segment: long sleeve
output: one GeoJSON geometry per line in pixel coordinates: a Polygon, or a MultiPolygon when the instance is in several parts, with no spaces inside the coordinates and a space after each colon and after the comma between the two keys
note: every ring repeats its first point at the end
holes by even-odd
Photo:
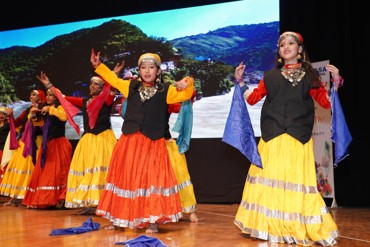
{"type": "Polygon", "coordinates": [[[325,109],[329,109],[331,106],[331,104],[327,97],[327,91],[324,86],[320,82],[320,87],[315,89],[310,89],[309,92],[310,96],[321,106],[325,109]]]}
{"type": "Polygon", "coordinates": [[[57,117],[59,120],[63,121],[67,121],[67,115],[64,109],[60,104],[58,107],[50,106],[49,111],[49,115],[53,115],[57,117]]]}
{"type": "Polygon", "coordinates": [[[168,104],[172,104],[185,101],[186,100],[191,99],[192,96],[194,92],[194,82],[193,78],[188,76],[189,77],[184,77],[187,78],[189,80],[189,84],[188,85],[185,89],[180,91],[174,86],[170,85],[169,88],[167,96],[167,100],[166,98],[168,104]]]}
{"type": "Polygon", "coordinates": [[[126,80],[116,77],[118,76],[105,65],[102,63],[96,68],[95,72],[98,74],[107,82],[113,87],[117,89],[122,93],[123,97],[127,98],[128,96],[130,81],[131,80],[126,80]]]}
{"type": "Polygon", "coordinates": [[[247,101],[249,105],[253,105],[260,101],[267,93],[264,82],[264,78],[263,80],[262,78],[258,85],[258,87],[254,89],[252,93],[250,94],[246,100],[247,101]]]}

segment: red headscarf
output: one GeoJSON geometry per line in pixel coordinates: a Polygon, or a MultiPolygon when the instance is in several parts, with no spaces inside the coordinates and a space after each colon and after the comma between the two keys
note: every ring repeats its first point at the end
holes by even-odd
{"type": "Polygon", "coordinates": [[[38,96],[43,104],[46,100],[44,91],[39,89],[36,89],[32,91],[34,91],[37,92],[38,96]]]}
{"type": "Polygon", "coordinates": [[[278,44],[279,44],[282,37],[286,36],[290,35],[288,36],[293,36],[297,38],[302,45],[303,43],[303,38],[300,33],[289,31],[285,31],[287,32],[282,33],[279,38],[278,44]]]}

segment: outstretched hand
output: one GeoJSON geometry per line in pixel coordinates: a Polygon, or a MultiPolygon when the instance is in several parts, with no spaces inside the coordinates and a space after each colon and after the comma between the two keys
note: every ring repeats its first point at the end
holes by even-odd
{"type": "Polygon", "coordinates": [[[95,53],[94,49],[91,50],[91,55],[90,60],[92,65],[95,69],[99,66],[101,62],[100,61],[100,52],[95,53]]]}
{"type": "Polygon", "coordinates": [[[124,59],[121,63],[117,63],[113,70],[113,72],[117,75],[121,72],[124,67],[125,62],[124,59]]]}
{"type": "Polygon", "coordinates": [[[245,71],[246,66],[242,61],[236,68],[234,74],[235,79],[238,80],[238,81],[243,79],[244,69],[245,71]]]}
{"type": "Polygon", "coordinates": [[[44,86],[46,87],[51,84],[50,80],[49,79],[46,74],[47,73],[45,73],[42,71],[41,70],[40,75],[37,75],[38,80],[43,83],[44,86]]]}
{"type": "Polygon", "coordinates": [[[178,91],[179,89],[180,91],[185,89],[189,83],[189,78],[187,77],[182,78],[180,81],[176,81],[175,83],[175,85],[178,91]]]}

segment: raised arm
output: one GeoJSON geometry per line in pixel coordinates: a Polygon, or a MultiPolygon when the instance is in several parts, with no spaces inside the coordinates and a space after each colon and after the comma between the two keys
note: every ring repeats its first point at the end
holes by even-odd
{"type": "Polygon", "coordinates": [[[96,53],[95,52],[93,48],[91,51],[91,55],[90,59],[91,63],[95,70],[98,66],[99,66],[101,62],[100,61],[100,51],[96,53]]]}
{"type": "Polygon", "coordinates": [[[49,79],[46,74],[46,72],[45,74],[42,70],[40,73],[41,74],[37,76],[38,80],[47,88],[51,87],[52,85],[49,79]]]}

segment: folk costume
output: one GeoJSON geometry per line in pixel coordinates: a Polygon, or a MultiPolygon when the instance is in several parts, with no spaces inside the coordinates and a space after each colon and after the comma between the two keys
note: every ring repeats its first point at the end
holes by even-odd
{"type": "Polygon", "coordinates": [[[44,116],[45,120],[42,127],[43,139],[41,147],[28,188],[22,203],[28,207],[42,209],[56,206],[59,208],[63,207],[66,194],[68,173],[72,156],[72,146],[70,142],[65,136],[65,126],[67,119],[67,115],[64,108],[63,108],[58,101],[55,105],[50,105],[48,113],[44,116]]]}
{"type": "MultiPolygon", "coordinates": [[[[248,104],[253,105],[266,96],[261,112],[261,138],[258,145],[258,150],[261,156],[263,169],[251,164],[246,180],[241,202],[234,221],[235,225],[244,233],[248,234],[252,237],[279,243],[297,244],[307,246],[317,243],[326,246],[334,245],[339,234],[337,227],[317,187],[312,132],[314,121],[314,100],[325,109],[330,109],[330,103],[327,96],[327,92],[321,81],[315,85],[311,83],[302,64],[286,65],[281,68],[276,68],[267,72],[259,83],[257,88],[246,98],[248,104]]],[[[293,35],[298,42],[304,42],[300,35],[290,32],[283,35],[293,35]]]]}
{"type": "Polygon", "coordinates": [[[114,95],[109,94],[110,86],[97,76],[91,77],[91,83],[98,83],[104,88],[97,97],[82,98],[66,96],[65,98],[74,105],[81,109],[83,116],[83,121],[84,131],[75,149],[72,160],[68,177],[67,195],[65,205],[68,208],[87,208],[79,213],[82,214],[88,214],[93,213],[98,205],[106,183],[106,179],[113,149],[117,141],[117,139],[112,129],[110,117],[114,99],[114,95]]]}
{"type": "Polygon", "coordinates": [[[169,130],[169,128],[165,136],[167,140],[166,143],[172,166],[173,167],[178,184],[181,202],[182,209],[183,213],[189,213],[196,212],[197,208],[197,203],[191,178],[188,169],[185,153],[188,149],[192,130],[193,118],[192,103],[195,96],[195,89],[191,100],[188,100],[184,102],[170,105],[169,108],[169,114],[174,113],[178,113],[177,119],[175,124],[172,130],[180,133],[177,139],[173,139],[169,130]]]}
{"type": "MultiPolygon", "coordinates": [[[[7,114],[8,116],[7,109],[4,107],[0,107],[0,112],[4,118],[0,124],[0,162],[1,160],[0,167],[0,185],[7,166],[7,162],[4,162],[3,164],[2,160],[4,149],[5,147],[5,154],[7,147],[5,146],[8,136],[9,136],[10,126],[9,122],[7,119],[7,114]]],[[[6,153],[5,156],[7,155],[6,153]]]]}
{"type": "MultiPolygon", "coordinates": [[[[27,190],[33,172],[36,159],[40,149],[42,141],[42,134],[41,127],[44,123],[44,120],[40,113],[34,115],[30,113],[31,107],[27,107],[14,121],[14,126],[17,128],[19,137],[18,142],[18,147],[13,152],[4,175],[0,188],[0,194],[11,198],[15,205],[19,205],[23,199],[27,190]]],[[[34,90],[30,93],[36,93],[40,99],[39,109],[45,103],[45,93],[41,90],[34,90]]],[[[5,205],[11,205],[11,202],[10,202],[5,205]]]]}
{"type": "MultiPolygon", "coordinates": [[[[94,71],[120,91],[128,102],[122,129],[122,133],[113,151],[108,173],[106,186],[98,206],[96,213],[110,220],[113,226],[134,228],[139,227],[145,227],[149,224],[158,223],[177,222],[182,216],[182,211],[176,177],[171,164],[164,136],[168,121],[168,104],[181,102],[191,98],[194,89],[193,80],[189,77],[189,84],[183,91],[178,91],[174,86],[158,82],[148,87],[144,86],[140,80],[124,80],[119,78],[102,63],[94,71]]],[[[147,53],[139,58],[138,64],[148,61],[155,63],[159,67],[161,63],[158,55],[147,53]]]]}

